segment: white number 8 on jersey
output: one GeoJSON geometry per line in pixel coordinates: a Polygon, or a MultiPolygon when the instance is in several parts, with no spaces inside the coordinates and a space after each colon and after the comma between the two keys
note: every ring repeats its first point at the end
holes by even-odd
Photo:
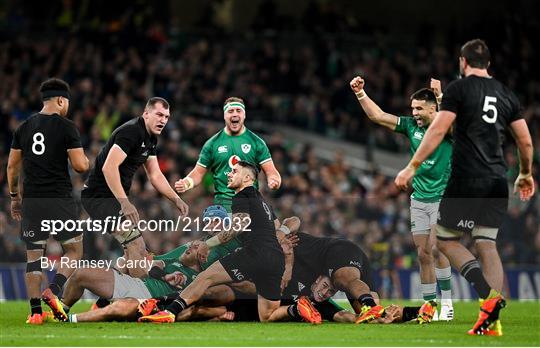
{"type": "Polygon", "coordinates": [[[45,152],[44,135],[40,132],[38,132],[33,135],[33,137],[32,152],[37,155],[41,155],[45,152]]]}

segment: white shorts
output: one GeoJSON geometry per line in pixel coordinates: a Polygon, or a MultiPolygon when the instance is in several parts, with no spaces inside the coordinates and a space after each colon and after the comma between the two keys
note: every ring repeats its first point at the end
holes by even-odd
{"type": "Polygon", "coordinates": [[[414,234],[430,234],[431,226],[436,225],[437,221],[439,206],[440,202],[426,203],[411,199],[410,213],[411,217],[411,232],[414,234]]]}
{"type": "Polygon", "coordinates": [[[152,297],[149,291],[142,280],[137,278],[132,277],[126,274],[121,273],[117,270],[113,270],[114,274],[114,282],[113,299],[127,298],[128,297],[139,299],[147,299],[152,297]]]}

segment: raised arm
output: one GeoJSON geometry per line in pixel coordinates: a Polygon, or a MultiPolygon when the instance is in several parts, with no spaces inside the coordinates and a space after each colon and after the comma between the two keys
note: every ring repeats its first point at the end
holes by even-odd
{"type": "Polygon", "coordinates": [[[370,120],[380,125],[388,128],[394,131],[398,123],[399,118],[395,115],[384,112],[366,93],[364,90],[365,82],[363,78],[358,76],[351,80],[350,85],[351,88],[355,94],[359,103],[366,114],[370,120]]]}
{"type": "Polygon", "coordinates": [[[519,175],[514,184],[514,194],[519,192],[521,200],[528,200],[533,196],[535,191],[534,182],[532,175],[532,164],[533,146],[529,130],[526,121],[523,119],[518,119],[510,124],[511,132],[516,142],[518,149],[520,169],[519,175]]]}

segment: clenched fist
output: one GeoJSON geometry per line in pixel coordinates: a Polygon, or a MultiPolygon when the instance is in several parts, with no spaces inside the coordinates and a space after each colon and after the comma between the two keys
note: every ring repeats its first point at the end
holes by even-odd
{"type": "Polygon", "coordinates": [[[436,97],[438,98],[441,96],[442,92],[441,81],[433,78],[431,78],[430,83],[430,87],[434,92],[436,97]]]}
{"type": "Polygon", "coordinates": [[[358,76],[357,76],[350,81],[350,86],[353,91],[355,94],[359,93],[363,90],[365,83],[364,79],[362,77],[358,76]]]}

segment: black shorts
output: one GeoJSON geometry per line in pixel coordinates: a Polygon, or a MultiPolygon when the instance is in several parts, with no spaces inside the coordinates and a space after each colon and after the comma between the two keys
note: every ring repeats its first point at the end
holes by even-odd
{"type": "Polygon", "coordinates": [[[63,198],[23,198],[22,205],[21,239],[26,242],[34,243],[48,240],[50,234],[56,241],[65,241],[83,234],[78,225],[78,211],[77,206],[73,198],[68,196],[63,198]]]}
{"type": "Polygon", "coordinates": [[[81,199],[82,205],[92,220],[101,220],[101,227],[106,231],[93,231],[101,233],[105,232],[110,233],[114,231],[112,227],[114,219],[116,226],[123,220],[123,216],[120,204],[116,198],[111,198],[95,197],[85,188],[81,193],[81,199]],[[109,219],[109,223],[105,223],[107,218],[109,219]]]}
{"type": "Polygon", "coordinates": [[[333,272],[344,267],[354,267],[360,270],[361,280],[368,285],[370,289],[374,289],[374,286],[372,276],[372,270],[368,259],[364,252],[355,243],[345,240],[340,240],[335,242],[330,246],[328,248],[325,256],[324,267],[328,271],[327,275],[331,277],[333,272]]]}
{"type": "Polygon", "coordinates": [[[282,252],[268,251],[262,250],[256,251],[244,248],[226,256],[219,261],[225,269],[234,282],[238,282],[246,280],[250,280],[255,284],[258,294],[269,300],[279,300],[281,295],[281,281],[284,271],[284,256],[282,252]]]}
{"type": "Polygon", "coordinates": [[[449,181],[439,207],[438,225],[453,230],[464,232],[469,232],[476,226],[495,228],[499,228],[506,214],[508,205],[508,185],[505,178],[454,178],[450,177],[449,181]]]}
{"type": "Polygon", "coordinates": [[[258,306],[258,300],[255,298],[241,298],[235,300],[226,306],[227,310],[235,313],[234,321],[244,322],[248,322],[259,321],[258,306]]]}

